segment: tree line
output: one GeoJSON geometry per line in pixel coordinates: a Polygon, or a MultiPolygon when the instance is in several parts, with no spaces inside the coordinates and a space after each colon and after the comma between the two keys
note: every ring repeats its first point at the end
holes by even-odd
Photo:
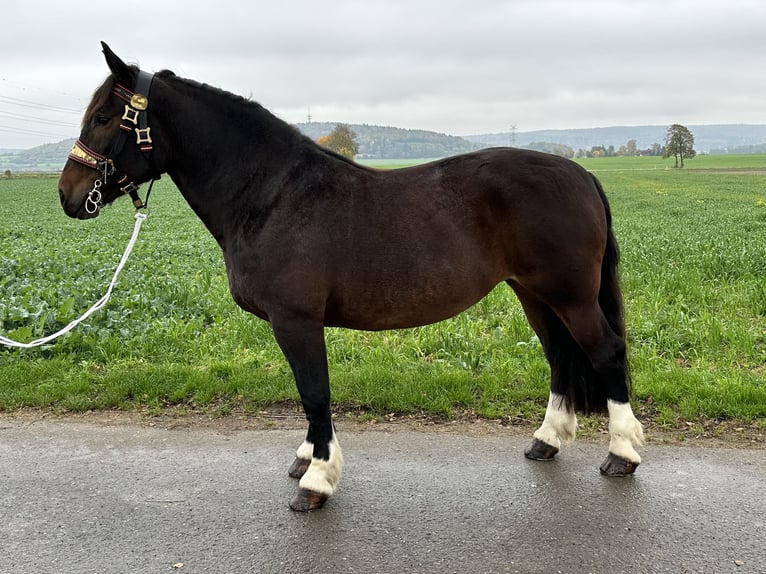
{"type": "Polygon", "coordinates": [[[685,160],[697,156],[694,147],[694,136],[688,128],[680,124],[673,124],[667,130],[664,146],[656,142],[646,149],[639,149],[635,139],[631,139],[625,144],[616,149],[613,145],[608,146],[594,146],[589,150],[580,149],[576,152],[566,146],[555,144],[550,144],[547,150],[544,145],[532,144],[538,146],[533,148],[571,158],[625,157],[640,156],[653,156],[667,158],[674,156],[676,168],[683,168],[685,160]]]}
{"type": "Polygon", "coordinates": [[[593,146],[588,150],[580,149],[572,155],[577,158],[612,157],[655,156],[663,156],[665,152],[665,146],[658,143],[653,144],[647,148],[639,149],[635,139],[632,139],[617,148],[613,145],[607,146],[593,146]]]}

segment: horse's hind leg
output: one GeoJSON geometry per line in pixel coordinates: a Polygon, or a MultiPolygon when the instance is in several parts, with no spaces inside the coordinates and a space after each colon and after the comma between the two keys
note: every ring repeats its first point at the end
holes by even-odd
{"type": "Polygon", "coordinates": [[[518,296],[532,327],[538,335],[551,368],[551,391],[543,423],[535,432],[533,442],[525,451],[525,456],[537,460],[550,460],[558,453],[562,441],[573,439],[576,427],[575,409],[587,413],[607,408],[609,413],[610,447],[608,456],[600,471],[608,476],[624,476],[633,472],[641,460],[633,445],[643,443],[642,425],[635,419],[629,403],[628,376],[623,338],[612,330],[598,304],[572,304],[554,309],[517,283],[509,281],[518,296]]]}
{"type": "Polygon", "coordinates": [[[572,407],[567,400],[567,384],[562,375],[562,362],[567,354],[565,340],[568,335],[571,348],[573,343],[566,328],[550,307],[543,303],[517,283],[509,281],[509,285],[514,289],[521,303],[530,324],[540,340],[551,370],[551,378],[550,393],[543,423],[533,434],[533,441],[524,451],[525,457],[535,460],[552,460],[559,451],[562,442],[568,442],[574,439],[577,425],[577,419],[572,407]]]}
{"type": "Polygon", "coordinates": [[[532,443],[523,451],[526,457],[533,460],[552,460],[559,451],[562,441],[569,442],[574,439],[577,425],[576,416],[572,410],[567,408],[565,404],[565,397],[560,394],[551,391],[542,425],[534,432],[532,443]]]}
{"type": "Polygon", "coordinates": [[[602,464],[600,468],[601,473],[607,476],[626,476],[633,473],[642,460],[634,448],[634,444],[641,445],[644,441],[642,425],[635,417],[629,402],[620,402],[609,399],[608,403],[610,443],[608,456],[602,464]]]}
{"type": "Polygon", "coordinates": [[[300,479],[299,486],[289,505],[294,510],[303,512],[321,508],[329,496],[334,493],[340,478],[343,462],[342,452],[335,436],[331,418],[329,381],[322,323],[292,318],[271,318],[273,330],[278,343],[289,363],[294,375],[309,426],[306,438],[298,449],[295,460],[289,470],[289,475],[300,479]]]}
{"type": "Polygon", "coordinates": [[[633,446],[643,444],[643,433],[642,426],[633,414],[629,401],[628,374],[626,358],[626,348],[624,338],[616,333],[609,324],[598,305],[573,307],[558,311],[575,340],[588,358],[597,376],[595,393],[599,398],[594,406],[598,408],[602,407],[601,392],[605,395],[609,418],[609,431],[610,437],[609,454],[600,469],[603,474],[610,476],[624,476],[633,473],[642,460],[633,446]]]}

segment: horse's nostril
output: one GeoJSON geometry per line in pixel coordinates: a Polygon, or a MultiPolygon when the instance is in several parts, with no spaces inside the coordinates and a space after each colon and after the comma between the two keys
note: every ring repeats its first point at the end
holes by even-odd
{"type": "Polygon", "coordinates": [[[64,193],[60,188],[58,191],[61,204],[64,205],[66,200],[64,193]]]}

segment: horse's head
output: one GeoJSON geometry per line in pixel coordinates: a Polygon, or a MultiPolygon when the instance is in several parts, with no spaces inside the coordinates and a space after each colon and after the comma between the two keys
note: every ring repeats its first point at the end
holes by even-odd
{"type": "Polygon", "coordinates": [[[141,71],[136,67],[127,65],[102,41],[103,52],[112,75],[95,92],[83,119],[80,136],[70,153],[59,180],[59,196],[67,216],[82,219],[97,217],[100,208],[124,194],[129,194],[137,208],[143,206],[136,190],[138,184],[158,178],[160,174],[152,154],[153,144],[149,119],[149,97],[152,75],[141,71]]]}

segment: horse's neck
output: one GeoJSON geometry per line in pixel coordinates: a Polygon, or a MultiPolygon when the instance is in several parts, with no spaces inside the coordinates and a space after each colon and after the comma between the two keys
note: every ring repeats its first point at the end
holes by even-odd
{"type": "Polygon", "coordinates": [[[259,193],[269,185],[269,179],[277,177],[296,159],[290,155],[302,146],[296,144],[301,138],[291,127],[275,118],[265,109],[230,100],[228,95],[208,91],[204,86],[181,85],[172,98],[190,98],[196,105],[166,105],[167,112],[162,112],[162,121],[173,128],[166,130],[171,136],[170,162],[167,172],[197,215],[220,242],[221,222],[242,214],[237,211],[243,201],[242,194],[249,194],[246,202],[251,209],[256,208],[260,200],[267,202],[269,198],[259,197],[259,193]],[[232,115],[241,117],[241,121],[232,120],[232,115]],[[217,97],[221,99],[220,105],[215,105],[217,97]],[[187,93],[198,90],[199,94],[187,93]]]}

